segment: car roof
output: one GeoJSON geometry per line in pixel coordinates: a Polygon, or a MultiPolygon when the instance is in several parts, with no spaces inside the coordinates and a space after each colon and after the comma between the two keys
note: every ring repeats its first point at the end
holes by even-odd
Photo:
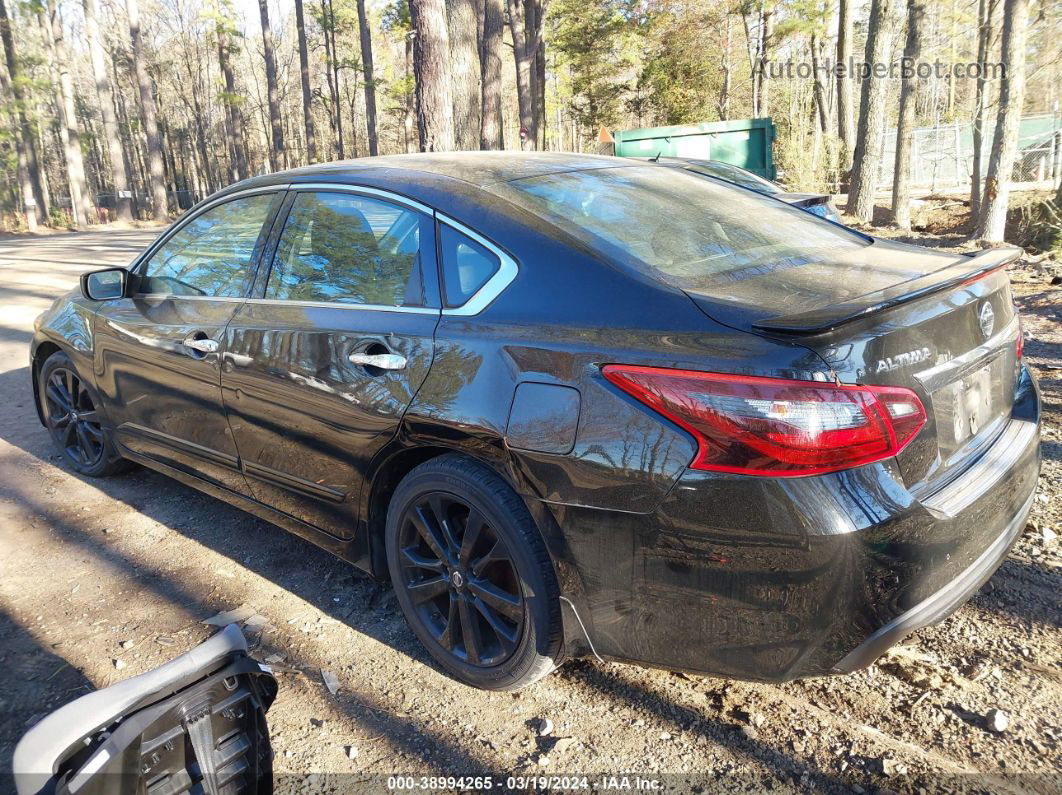
{"type": "Polygon", "coordinates": [[[293,179],[316,178],[339,181],[345,176],[360,177],[386,173],[392,176],[398,171],[453,178],[479,187],[553,173],[600,168],[628,167],[645,164],[630,159],[607,156],[552,152],[474,151],[465,152],[421,153],[369,157],[319,164],[257,177],[239,184],[241,189],[293,179]]]}

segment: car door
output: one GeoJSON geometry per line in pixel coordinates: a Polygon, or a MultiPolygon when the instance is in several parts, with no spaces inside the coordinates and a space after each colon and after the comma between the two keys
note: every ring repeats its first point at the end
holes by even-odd
{"type": "Polygon", "coordinates": [[[274,188],[226,198],[197,210],[156,243],[132,269],[131,297],[104,303],[94,321],[97,385],[118,442],[129,451],[186,472],[245,495],[249,493],[238,463],[237,450],[229,430],[221,397],[220,368],[224,329],[253,284],[255,266],[284,193],[274,188]]]}
{"type": "Polygon", "coordinates": [[[440,316],[432,211],[404,198],[369,189],[325,185],[293,189],[282,213],[286,218],[269,249],[270,269],[263,268],[253,297],[240,307],[229,327],[222,377],[223,394],[229,421],[249,487],[257,500],[342,539],[352,537],[355,502],[359,499],[370,459],[397,431],[401,418],[432,364],[434,332],[440,316]]]}

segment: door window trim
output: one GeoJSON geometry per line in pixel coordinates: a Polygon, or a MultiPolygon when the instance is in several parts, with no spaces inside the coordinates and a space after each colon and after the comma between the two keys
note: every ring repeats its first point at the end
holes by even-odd
{"type": "MultiPolygon", "coordinates": [[[[442,314],[453,316],[473,316],[478,314],[497,298],[516,277],[519,270],[517,262],[502,249],[480,234],[452,218],[436,211],[435,215],[437,220],[478,243],[487,249],[499,259],[499,268],[466,302],[457,307],[443,308],[442,314]]],[[[445,278],[440,267],[440,282],[445,278]]],[[[443,282],[441,294],[445,295],[445,284],[443,282]]],[[[441,245],[441,240],[437,240],[437,247],[441,245]]]]}
{"type": "MultiPolygon", "coordinates": [[[[271,230],[289,185],[280,184],[255,187],[223,195],[203,203],[175,222],[144,252],[127,269],[130,274],[135,276],[165,244],[197,217],[216,207],[234,200],[256,195],[273,193],[281,197],[281,201],[276,207],[271,209],[269,215],[263,223],[263,230],[268,225],[271,230]]],[[[244,296],[212,296],[178,295],[166,293],[136,293],[130,297],[135,299],[212,301],[241,303],[246,300],[256,280],[259,264],[269,233],[263,235],[260,229],[251,261],[248,266],[252,273],[245,283],[244,296]]]]}
{"type": "MultiPolygon", "coordinates": [[[[289,197],[282,203],[266,246],[263,252],[262,265],[258,270],[263,277],[255,282],[251,297],[240,300],[246,303],[260,305],[285,306],[406,313],[439,316],[441,307],[420,307],[286,299],[264,298],[264,294],[273,266],[280,240],[295,198],[300,193],[317,193],[326,192],[355,194],[381,200],[421,214],[430,222],[435,218],[435,211],[430,207],[404,196],[386,190],[342,183],[295,183],[287,186],[289,197]]],[[[432,241],[437,251],[437,241],[432,241]]]]}

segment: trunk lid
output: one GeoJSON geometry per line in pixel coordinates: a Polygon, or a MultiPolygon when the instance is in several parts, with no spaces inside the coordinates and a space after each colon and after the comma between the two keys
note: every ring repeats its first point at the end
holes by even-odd
{"type": "Polygon", "coordinates": [[[841,382],[905,387],[916,392],[927,411],[927,425],[897,459],[909,487],[931,491],[944,485],[1000,433],[1010,416],[1018,371],[1016,349],[1019,327],[1004,266],[1021,255],[1018,249],[996,249],[970,257],[875,241],[860,257],[784,268],[769,274],[746,275],[715,290],[688,291],[695,302],[712,318],[754,333],[799,342],[815,351],[833,370],[841,382]]]}

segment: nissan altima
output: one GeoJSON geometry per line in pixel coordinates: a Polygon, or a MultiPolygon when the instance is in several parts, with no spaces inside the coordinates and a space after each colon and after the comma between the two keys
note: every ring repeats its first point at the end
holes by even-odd
{"type": "Polygon", "coordinates": [[[914,629],[939,621],[968,599],[998,567],[1025,524],[1040,465],[1038,387],[1022,360],[1022,333],[1004,268],[1019,252],[1004,248],[962,256],[874,239],[747,190],[661,163],[564,154],[460,153],[392,156],[314,166],[243,181],[193,207],[127,267],[93,271],[38,319],[30,350],[38,415],[71,469],[88,476],[107,476],[136,461],[309,539],[377,578],[390,578],[408,624],[438,665],[463,682],[494,690],[525,686],[574,656],[620,661],[771,682],[857,670],[914,629]]]}

